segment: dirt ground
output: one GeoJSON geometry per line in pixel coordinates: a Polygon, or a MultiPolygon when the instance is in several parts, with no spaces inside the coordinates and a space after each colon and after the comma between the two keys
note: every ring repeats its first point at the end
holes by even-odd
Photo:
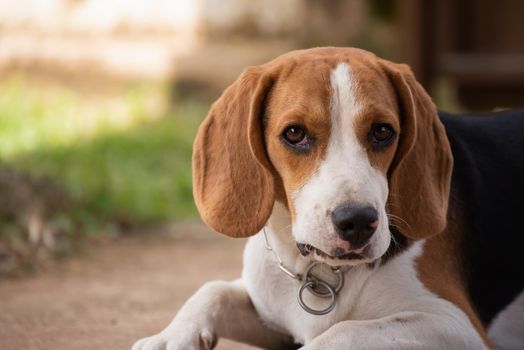
{"type": "MultiPolygon", "coordinates": [[[[166,232],[137,235],[98,245],[80,256],[67,260],[56,267],[39,273],[34,276],[0,282],[0,348],[4,350],[39,349],[67,350],[96,349],[129,349],[134,341],[142,337],[156,333],[168,323],[186,299],[206,281],[216,279],[232,280],[240,275],[243,240],[235,240],[212,233],[200,223],[187,223],[175,226],[166,232]]],[[[231,349],[248,350],[253,348],[221,339],[217,349],[231,349]]]]}

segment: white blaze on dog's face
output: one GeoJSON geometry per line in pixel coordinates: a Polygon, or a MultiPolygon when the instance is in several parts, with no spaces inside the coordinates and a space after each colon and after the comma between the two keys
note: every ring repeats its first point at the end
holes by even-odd
{"type": "Polygon", "coordinates": [[[355,97],[355,83],[348,65],[342,62],[330,74],[332,94],[330,108],[331,131],[325,157],[310,179],[301,187],[295,190],[291,195],[295,211],[295,221],[292,232],[297,242],[307,244],[329,255],[336,256],[345,255],[351,252],[365,252],[364,259],[370,260],[381,256],[389,246],[390,238],[385,207],[388,196],[387,180],[385,175],[371,165],[367,152],[357,137],[355,127],[359,110],[359,105],[355,97]],[[371,219],[368,225],[376,226],[375,231],[369,240],[356,246],[343,239],[336,229],[332,219],[333,211],[342,206],[370,208],[378,213],[376,220],[371,219]]]}
{"type": "Polygon", "coordinates": [[[383,255],[388,248],[391,240],[386,207],[388,196],[388,186],[387,173],[394,156],[397,145],[399,123],[394,91],[379,70],[373,71],[358,62],[313,62],[294,67],[285,79],[277,82],[268,97],[266,114],[264,120],[268,156],[281,178],[284,195],[292,218],[292,233],[302,254],[332,265],[360,264],[372,261],[383,255]]]}

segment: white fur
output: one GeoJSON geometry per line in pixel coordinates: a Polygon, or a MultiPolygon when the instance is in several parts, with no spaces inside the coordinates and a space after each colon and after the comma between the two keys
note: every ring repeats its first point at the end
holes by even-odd
{"type": "MultiPolygon", "coordinates": [[[[385,208],[388,195],[387,179],[377,169],[373,168],[363,147],[358,140],[355,131],[355,120],[359,111],[359,107],[355,97],[355,93],[358,87],[351,74],[349,66],[342,62],[331,73],[332,96],[331,111],[331,134],[325,159],[307,183],[292,194],[296,212],[296,219],[293,225],[293,235],[297,242],[309,244],[329,254],[335,247],[350,248],[347,242],[339,238],[332,223],[330,213],[337,207],[346,202],[374,207],[379,213],[379,225],[370,242],[371,248],[369,262],[383,255],[390,243],[390,236],[385,208]]],[[[336,260],[325,260],[329,264],[338,265],[352,263],[352,261],[336,260]]]]}
{"type": "Polygon", "coordinates": [[[498,350],[518,350],[523,348],[524,340],[524,290],[515,300],[499,313],[489,327],[488,335],[495,345],[498,350]]]}
{"type": "MultiPolygon", "coordinates": [[[[281,348],[287,338],[282,334],[288,334],[297,342],[304,344],[304,349],[467,349],[475,350],[487,348],[467,317],[458,307],[428,291],[417,278],[414,262],[423,250],[423,242],[419,242],[381,266],[377,264],[372,269],[365,264],[354,267],[345,273],[346,283],[338,296],[336,308],[328,315],[316,316],[307,313],[297,304],[297,293],[300,283],[281,272],[275,256],[265,248],[262,234],[249,238],[244,254],[244,267],[241,280],[230,282],[209,282],[188,301],[169,325],[157,335],[142,339],[134,345],[133,350],[170,349],[207,349],[200,339],[215,335],[249,343],[266,348],[281,348]]],[[[270,243],[288,268],[296,272],[302,272],[309,261],[298,254],[291,237],[289,215],[281,205],[276,205],[267,230],[270,243]]],[[[320,299],[311,298],[312,307],[322,307],[320,299]]]]}
{"type": "MultiPolygon", "coordinates": [[[[339,349],[354,348],[360,349],[397,348],[394,344],[386,343],[381,345],[378,341],[396,338],[403,349],[418,348],[417,344],[424,343],[431,344],[430,348],[439,349],[449,348],[478,349],[485,348],[480,337],[465,314],[455,305],[438,297],[426,289],[418,279],[413,261],[422,253],[423,242],[416,243],[408,250],[393,259],[383,266],[370,268],[365,263],[354,267],[345,274],[346,284],[339,294],[337,306],[330,314],[323,316],[315,316],[307,313],[296,302],[297,293],[300,283],[284,274],[277,268],[277,262],[274,256],[264,248],[263,236],[257,235],[249,240],[244,255],[244,267],[242,279],[257,311],[267,324],[272,328],[292,335],[297,342],[305,344],[318,344],[312,348],[320,349],[329,348],[339,349]],[[409,327],[394,325],[395,317],[402,318],[409,327]],[[335,332],[331,330],[333,326],[344,322],[347,326],[335,332]],[[359,333],[362,328],[368,328],[369,332],[359,333]],[[380,327],[380,338],[376,338],[380,327]],[[279,286],[275,288],[266,288],[269,286],[279,286]]],[[[290,236],[288,215],[282,205],[276,205],[267,230],[270,242],[286,266],[296,271],[303,271],[310,261],[299,255],[290,236]]],[[[321,301],[317,298],[312,305],[320,309],[321,301]]]]}
{"type": "MultiPolygon", "coordinates": [[[[466,315],[458,307],[430,292],[418,279],[414,262],[423,250],[424,242],[414,243],[410,248],[383,264],[378,260],[371,264],[360,263],[345,272],[345,285],[338,295],[336,308],[328,315],[314,316],[304,311],[297,302],[297,293],[301,282],[289,277],[279,269],[276,257],[266,249],[262,234],[249,238],[244,254],[244,267],[241,280],[230,282],[212,281],[203,287],[187,302],[168,326],[158,334],[135,343],[132,350],[173,349],[207,349],[215,336],[229,338],[267,348],[282,348],[290,338],[304,345],[304,349],[469,349],[476,350],[487,348],[466,315]]],[[[292,224],[288,210],[277,202],[267,226],[268,240],[287,268],[297,273],[303,273],[311,258],[301,256],[296,247],[296,241],[308,243],[329,252],[332,247],[341,244],[334,231],[328,213],[346,200],[373,205],[380,212],[379,225],[372,241],[373,258],[379,257],[386,251],[390,241],[385,206],[388,193],[386,178],[372,167],[354,132],[354,121],[359,109],[354,97],[356,87],[347,64],[339,64],[331,75],[333,91],[332,112],[332,132],[325,159],[308,182],[292,196],[297,214],[296,222],[292,224]]],[[[310,296],[307,302],[312,308],[324,307],[325,300],[310,296]]]]}
{"type": "MultiPolygon", "coordinates": [[[[248,292],[251,296],[256,309],[262,318],[273,328],[292,335],[298,343],[307,343],[336,323],[346,318],[350,309],[358,298],[359,292],[372,271],[364,265],[354,267],[344,275],[349,288],[344,287],[339,295],[336,308],[326,316],[315,316],[304,311],[297,302],[297,292],[301,282],[290,278],[277,268],[275,256],[264,248],[263,237],[259,234],[249,240],[244,253],[244,269],[242,275],[242,279],[248,292]],[[267,286],[279,286],[276,288],[267,288],[267,286]]],[[[311,262],[309,258],[302,257],[297,250],[289,228],[290,219],[286,209],[281,204],[276,204],[267,231],[270,243],[282,260],[285,266],[296,273],[302,273],[311,262]]],[[[326,306],[326,299],[310,298],[309,305],[314,308],[320,309],[326,306]]]]}

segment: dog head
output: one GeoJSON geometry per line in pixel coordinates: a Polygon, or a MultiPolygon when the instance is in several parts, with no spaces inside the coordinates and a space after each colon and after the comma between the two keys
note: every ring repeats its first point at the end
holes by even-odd
{"type": "Polygon", "coordinates": [[[266,224],[276,200],[288,208],[292,222],[292,234],[302,254],[332,265],[356,264],[373,261],[385,253],[391,241],[390,225],[394,225],[407,239],[420,239],[439,233],[445,228],[452,162],[449,144],[430,97],[417,82],[407,66],[391,63],[362,50],[346,48],[319,48],[288,53],[264,65],[248,68],[223,94],[215,103],[200,128],[194,145],[193,164],[194,197],[203,220],[216,231],[235,237],[245,237],[255,234],[266,224]]]}

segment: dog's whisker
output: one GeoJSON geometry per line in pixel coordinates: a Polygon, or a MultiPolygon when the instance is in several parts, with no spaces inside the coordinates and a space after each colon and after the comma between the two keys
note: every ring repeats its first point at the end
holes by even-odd
{"type": "Polygon", "coordinates": [[[400,248],[401,246],[401,245],[397,240],[394,235],[389,236],[391,237],[391,240],[395,246],[395,248],[400,248]]]}
{"type": "MultiPolygon", "coordinates": [[[[411,229],[411,225],[405,220],[399,216],[389,213],[385,215],[393,222],[396,220],[401,221],[398,223],[404,224],[409,228],[407,229],[411,229]]],[[[398,229],[398,226],[397,227],[398,229]]]]}

